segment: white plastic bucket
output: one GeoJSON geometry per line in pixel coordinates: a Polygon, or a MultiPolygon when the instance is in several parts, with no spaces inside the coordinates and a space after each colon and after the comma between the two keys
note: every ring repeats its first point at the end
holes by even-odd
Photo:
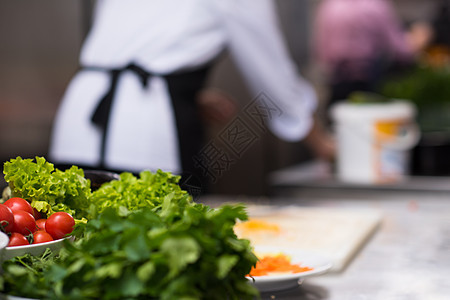
{"type": "Polygon", "coordinates": [[[403,180],[409,173],[410,150],[418,143],[420,136],[420,131],[415,121],[416,109],[412,103],[402,100],[396,100],[388,103],[366,103],[362,104],[340,103],[333,106],[331,110],[331,117],[334,122],[337,145],[337,153],[336,170],[338,179],[345,182],[362,183],[391,183],[403,180]]]}

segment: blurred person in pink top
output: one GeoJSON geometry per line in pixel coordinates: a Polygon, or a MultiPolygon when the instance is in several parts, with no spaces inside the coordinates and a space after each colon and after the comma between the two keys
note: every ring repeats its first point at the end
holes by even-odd
{"type": "Polygon", "coordinates": [[[411,25],[408,31],[403,29],[395,10],[390,1],[386,0],[322,0],[318,7],[314,24],[313,51],[320,70],[324,72],[330,86],[329,105],[346,98],[354,91],[361,91],[376,92],[381,79],[393,65],[404,65],[414,62],[417,56],[431,40],[432,32],[429,25],[423,22],[417,22],[411,25]]]}

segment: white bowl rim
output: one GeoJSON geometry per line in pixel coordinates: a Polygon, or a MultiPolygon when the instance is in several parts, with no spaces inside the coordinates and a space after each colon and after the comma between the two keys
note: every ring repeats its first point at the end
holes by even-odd
{"type": "Polygon", "coordinates": [[[44,246],[45,245],[50,245],[62,242],[65,239],[69,238],[71,237],[66,237],[66,238],[59,239],[48,242],[33,244],[19,246],[7,247],[5,249],[6,251],[11,250],[30,249],[31,249],[44,246]]]}

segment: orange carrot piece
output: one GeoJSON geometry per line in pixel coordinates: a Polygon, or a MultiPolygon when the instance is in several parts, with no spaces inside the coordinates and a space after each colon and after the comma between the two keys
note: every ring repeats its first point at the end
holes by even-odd
{"type": "Polygon", "coordinates": [[[249,275],[252,276],[258,276],[269,275],[272,273],[298,273],[308,271],[314,269],[310,267],[305,267],[298,264],[292,264],[290,259],[287,255],[283,254],[278,254],[276,255],[266,255],[259,259],[255,267],[253,267],[249,275]]]}

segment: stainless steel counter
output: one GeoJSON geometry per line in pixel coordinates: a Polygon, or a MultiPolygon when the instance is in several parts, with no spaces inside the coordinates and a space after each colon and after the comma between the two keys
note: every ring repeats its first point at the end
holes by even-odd
{"type": "Polygon", "coordinates": [[[292,192],[301,189],[316,189],[325,190],[352,191],[358,190],[375,192],[380,191],[384,192],[388,191],[413,192],[450,193],[450,177],[444,176],[429,177],[427,176],[406,176],[402,181],[381,184],[341,182],[334,173],[333,166],[325,162],[317,161],[312,161],[305,163],[296,165],[273,172],[269,177],[269,184],[274,192],[278,194],[281,193],[292,192]]]}
{"type": "Polygon", "coordinates": [[[301,285],[294,289],[273,293],[263,293],[263,299],[295,299],[360,300],[383,300],[396,299],[419,300],[428,299],[433,300],[450,299],[450,194],[440,192],[396,191],[355,190],[306,188],[299,189],[289,196],[284,195],[261,199],[212,197],[205,202],[218,203],[225,201],[243,201],[267,205],[288,205],[348,208],[375,208],[381,210],[383,217],[381,225],[372,237],[366,243],[346,268],[338,273],[329,273],[305,279],[301,285]]]}

